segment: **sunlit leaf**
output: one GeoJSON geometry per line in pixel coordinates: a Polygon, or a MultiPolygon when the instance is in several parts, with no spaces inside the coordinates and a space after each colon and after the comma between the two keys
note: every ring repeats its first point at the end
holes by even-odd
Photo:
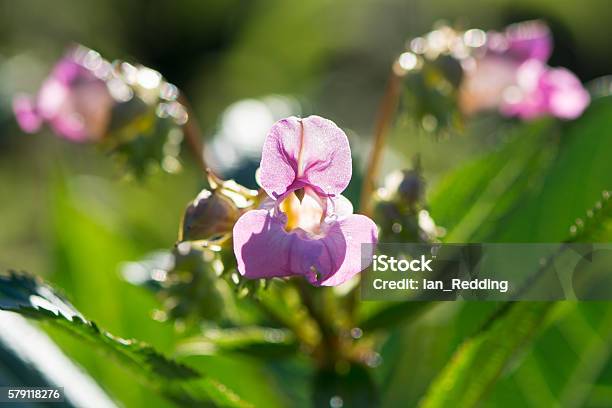
{"type": "Polygon", "coordinates": [[[421,407],[444,407],[449,405],[467,407],[474,406],[481,401],[518,351],[528,343],[537,332],[545,318],[555,304],[540,302],[514,303],[502,317],[492,321],[488,328],[464,342],[455,353],[452,359],[433,383],[421,403],[421,407]]]}
{"type": "Polygon", "coordinates": [[[584,212],[596,199],[601,198],[601,192],[612,187],[612,163],[609,159],[612,140],[604,135],[611,130],[609,116],[612,109],[612,97],[597,99],[579,120],[554,127],[551,121],[542,121],[526,125],[515,131],[509,142],[496,151],[455,171],[442,182],[430,200],[432,215],[437,222],[449,230],[445,240],[449,242],[483,241],[520,242],[529,241],[549,242],[563,240],[567,235],[569,226],[578,218],[586,216],[584,212]]]}
{"type": "Polygon", "coordinates": [[[366,332],[381,329],[387,329],[401,323],[405,324],[417,319],[435,305],[435,303],[422,301],[418,302],[408,301],[410,302],[398,302],[388,304],[365,316],[357,325],[366,332]]]}
{"type": "Polygon", "coordinates": [[[538,175],[548,163],[550,155],[554,153],[555,148],[547,142],[554,129],[549,121],[543,121],[525,127],[514,132],[507,143],[497,150],[458,169],[445,178],[433,194],[429,202],[432,215],[438,224],[446,228],[448,232],[444,239],[448,242],[465,242],[477,240],[495,225],[494,221],[500,217],[519,200],[529,187],[539,182],[538,175]]]}
{"type": "Polygon", "coordinates": [[[267,358],[272,357],[282,357],[292,355],[299,349],[294,335],[290,331],[281,329],[257,327],[239,327],[241,328],[219,329],[209,329],[201,336],[189,338],[180,343],[178,350],[179,353],[187,355],[202,355],[213,354],[218,352],[235,353],[243,353],[247,355],[267,358]]]}
{"type": "Polygon", "coordinates": [[[168,399],[187,406],[218,405],[224,406],[241,407],[249,405],[223,385],[185,365],[164,356],[148,345],[136,340],[127,340],[116,337],[101,329],[93,322],[86,319],[67,301],[52,288],[29,274],[12,272],[6,276],[0,276],[0,309],[15,312],[35,319],[47,321],[88,342],[116,360],[144,380],[168,399]]]}

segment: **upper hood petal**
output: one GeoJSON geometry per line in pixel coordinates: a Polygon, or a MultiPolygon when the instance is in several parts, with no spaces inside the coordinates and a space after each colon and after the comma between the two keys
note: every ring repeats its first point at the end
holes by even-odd
{"type": "Polygon", "coordinates": [[[261,185],[271,197],[277,198],[287,192],[294,183],[308,184],[324,195],[336,195],[342,192],[349,183],[352,172],[352,160],[347,135],[331,121],[317,116],[310,116],[304,119],[293,117],[286,118],[275,123],[269,133],[264,143],[261,162],[261,185]]]}

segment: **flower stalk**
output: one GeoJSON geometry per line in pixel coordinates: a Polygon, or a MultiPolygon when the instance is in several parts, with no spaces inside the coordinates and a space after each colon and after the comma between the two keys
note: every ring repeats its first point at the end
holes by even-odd
{"type": "Polygon", "coordinates": [[[360,200],[361,211],[364,215],[371,216],[373,208],[372,196],[377,180],[386,139],[399,103],[401,91],[402,80],[406,73],[397,60],[392,66],[383,97],[379,107],[374,129],[374,140],[363,181],[360,200]]]}
{"type": "Polygon", "coordinates": [[[203,139],[201,129],[192,109],[186,97],[181,93],[177,100],[183,105],[187,113],[187,120],[183,125],[183,130],[186,143],[189,150],[197,164],[202,171],[205,179],[210,170],[207,165],[204,158],[204,150],[202,140],[203,139]]]}

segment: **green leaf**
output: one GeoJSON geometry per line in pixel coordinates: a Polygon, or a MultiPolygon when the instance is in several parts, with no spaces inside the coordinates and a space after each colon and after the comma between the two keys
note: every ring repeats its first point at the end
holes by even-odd
{"type": "Polygon", "coordinates": [[[381,348],[380,352],[383,363],[376,371],[383,395],[383,406],[395,406],[398,401],[403,401],[405,406],[416,406],[426,392],[431,383],[448,363],[457,347],[468,337],[474,335],[491,317],[500,306],[495,302],[437,302],[436,306],[429,311],[426,316],[407,325],[401,326],[391,331],[391,335],[381,348]]]}
{"type": "Polygon", "coordinates": [[[323,368],[318,371],[314,377],[313,392],[313,407],[334,407],[338,406],[355,407],[376,407],[380,405],[378,390],[375,385],[368,369],[362,365],[345,363],[345,367],[340,364],[340,367],[328,368],[323,368]]]}
{"type": "Polygon", "coordinates": [[[494,233],[495,239],[503,241],[523,241],[527,239],[531,242],[556,242],[566,239],[569,232],[569,226],[578,218],[584,218],[586,209],[590,208],[594,202],[601,199],[603,191],[612,189],[612,162],[609,155],[612,150],[612,122],[609,117],[612,113],[612,96],[594,100],[591,106],[580,119],[564,125],[560,134],[559,151],[554,160],[547,169],[543,182],[524,195],[496,226],[494,233]]]}
{"type": "MultiPolygon", "coordinates": [[[[424,407],[445,406],[451,402],[464,406],[473,406],[478,404],[494,387],[503,370],[508,367],[520,348],[534,336],[556,303],[523,302],[510,304],[500,309],[476,335],[468,339],[456,352],[452,360],[432,384],[422,403],[424,407]],[[479,373],[474,379],[473,373],[479,373]]],[[[604,347],[601,342],[596,342],[591,349],[587,348],[583,356],[578,357],[584,364],[576,363],[577,369],[571,369],[565,386],[560,392],[562,406],[579,406],[588,396],[588,390],[584,390],[584,384],[590,384],[603,368],[603,358],[610,358],[610,347],[604,347]]],[[[574,234],[567,242],[582,241],[592,242],[594,238],[601,238],[605,241],[609,239],[609,235],[601,235],[603,226],[610,215],[610,194],[605,190],[601,198],[592,209],[586,211],[586,220],[578,223],[570,231],[574,234]]],[[[536,398],[527,388],[533,390],[533,385],[529,387],[518,373],[514,378],[523,391],[521,397],[535,405],[559,404],[549,389],[549,394],[540,392],[536,398]]],[[[539,389],[548,389],[544,386],[544,380],[559,376],[558,368],[554,374],[549,375],[539,372],[538,363],[531,360],[521,365],[530,382],[541,381],[539,389]]],[[[605,333],[606,339],[610,337],[609,324],[612,314],[606,313],[603,326],[594,333],[605,333]]],[[[582,333],[587,333],[588,323],[579,315],[574,318],[583,326],[582,333]]],[[[557,347],[558,339],[555,339],[549,347],[557,347]]],[[[582,350],[581,345],[574,350],[582,350]]],[[[519,396],[515,391],[513,397],[519,396]]]]}
{"type": "Polygon", "coordinates": [[[574,122],[562,124],[548,120],[540,121],[518,127],[509,141],[498,150],[487,155],[456,170],[440,184],[430,200],[432,217],[449,231],[444,241],[451,242],[483,241],[494,242],[559,242],[567,237],[569,227],[578,217],[584,217],[584,212],[603,192],[612,188],[612,163],[609,159],[609,153],[612,149],[612,138],[604,136],[611,132],[612,97],[596,99],[582,117],[574,122]]]}
{"type": "Polygon", "coordinates": [[[148,254],[141,261],[124,263],[121,272],[126,280],[135,285],[147,288],[157,294],[163,304],[164,310],[168,318],[193,326],[199,325],[203,319],[209,320],[222,321],[232,315],[235,307],[232,297],[232,292],[230,287],[224,279],[220,279],[214,267],[214,261],[218,259],[218,255],[210,250],[192,245],[187,245],[186,249],[167,251],[161,250],[148,254]]]}
{"type": "Polygon", "coordinates": [[[358,322],[357,326],[366,332],[392,327],[400,323],[407,323],[417,319],[433,307],[437,303],[429,302],[420,302],[411,301],[407,302],[401,302],[388,304],[377,310],[367,315],[358,322]]]}
{"type": "MultiPolygon", "coordinates": [[[[609,153],[612,149],[612,139],[604,136],[611,130],[609,118],[612,111],[612,97],[595,100],[587,112],[577,121],[559,126],[558,140],[552,139],[550,122],[542,122],[527,126],[500,150],[489,155],[458,170],[443,183],[432,201],[432,212],[437,221],[450,230],[446,241],[459,242],[471,240],[560,242],[568,239],[571,231],[576,231],[573,240],[593,239],[606,221],[608,191],[612,185],[612,163],[609,159],[609,153]],[[597,199],[600,211],[586,211],[597,199]],[[569,230],[577,218],[581,219],[569,230]]],[[[452,360],[432,384],[422,402],[423,406],[432,407],[449,405],[472,406],[482,401],[520,349],[537,331],[554,304],[546,303],[515,303],[504,308],[492,318],[486,327],[468,340],[456,351],[452,360]]]]}
{"type": "Polygon", "coordinates": [[[587,209],[584,213],[585,218],[578,218],[574,224],[569,229],[571,235],[570,242],[608,242],[612,236],[612,203],[610,191],[606,190],[602,192],[601,199],[596,201],[592,208],[587,209]]]}
{"type": "Polygon", "coordinates": [[[609,392],[612,370],[612,306],[606,302],[565,302],[558,306],[555,312],[556,321],[545,330],[525,357],[523,362],[511,373],[498,382],[487,400],[487,406],[522,406],[597,407],[610,406],[612,396],[609,392]]]}
{"type": "Polygon", "coordinates": [[[429,201],[431,214],[438,224],[446,228],[449,232],[444,239],[448,242],[467,242],[476,240],[485,235],[500,217],[517,202],[529,187],[539,182],[537,177],[547,165],[556,148],[547,142],[553,129],[551,121],[540,121],[519,128],[511,134],[508,141],[497,150],[460,168],[447,177],[438,187],[429,201]]]}
{"type": "Polygon", "coordinates": [[[434,381],[421,402],[422,407],[427,408],[453,406],[470,407],[477,405],[485,396],[515,355],[535,335],[555,303],[534,302],[512,303],[504,314],[496,319],[492,320],[487,327],[476,335],[465,341],[457,350],[449,363],[434,381]]]}
{"type": "MultiPolygon", "coordinates": [[[[506,399],[509,393],[513,399],[520,399],[515,405],[552,406],[583,406],[592,397],[595,401],[600,400],[597,406],[607,406],[612,400],[609,394],[591,396],[597,388],[595,384],[598,380],[604,382],[606,365],[612,365],[612,348],[609,343],[612,338],[612,310],[608,304],[596,302],[578,303],[565,302],[560,308],[564,315],[556,325],[539,338],[524,362],[505,380],[495,385],[491,401],[506,399]]],[[[611,210],[609,193],[605,192],[595,206],[588,210],[586,219],[574,226],[569,242],[605,242],[612,238],[612,231],[607,223],[610,219],[611,210]]]]}
{"type": "Polygon", "coordinates": [[[179,344],[178,348],[178,352],[184,355],[207,355],[219,352],[234,353],[242,353],[247,355],[266,358],[277,357],[293,356],[298,349],[298,344],[295,337],[290,331],[281,329],[258,327],[242,327],[240,328],[218,329],[207,329],[203,335],[186,339],[179,344]]]}
{"type": "Polygon", "coordinates": [[[90,343],[125,366],[138,376],[142,376],[151,387],[167,398],[179,404],[189,406],[201,406],[216,405],[232,407],[250,406],[225,387],[213,379],[205,376],[185,365],[166,357],[148,345],[139,341],[118,338],[101,329],[93,322],[86,319],[62,296],[49,286],[30,274],[12,272],[5,276],[0,276],[0,309],[15,312],[32,318],[49,322],[90,343]]]}

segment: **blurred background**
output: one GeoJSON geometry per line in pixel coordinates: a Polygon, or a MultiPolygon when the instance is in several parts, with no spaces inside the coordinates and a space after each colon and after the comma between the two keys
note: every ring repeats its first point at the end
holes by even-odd
{"type": "MultiPolygon", "coordinates": [[[[312,0],[294,3],[281,0],[81,1],[0,1],[0,268],[30,271],[42,275],[62,288],[80,310],[111,332],[126,338],[136,336],[170,353],[178,336],[171,324],[150,319],[157,303],[150,295],[123,282],[118,272],[122,263],[141,258],[146,252],[171,246],[176,240],[179,220],[185,205],[201,189],[200,173],[187,156],[182,174],[170,175],[161,172],[142,182],[123,179],[115,164],[92,146],[70,144],[46,132],[27,136],[18,129],[11,112],[11,96],[18,91],[33,92],[68,45],[79,42],[98,51],[107,58],[139,62],[157,70],[187,94],[206,137],[208,161],[222,174],[254,188],[253,172],[258,163],[261,141],[274,120],[292,114],[319,114],[333,120],[349,134],[357,165],[362,167],[376,111],[393,58],[402,51],[407,39],[430,30],[440,19],[465,28],[501,29],[509,23],[535,18],[544,19],[552,29],[555,48],[549,64],[566,66],[585,83],[611,72],[612,9],[608,0],[573,1],[569,0],[312,0]]],[[[606,406],[612,402],[612,365],[608,365],[611,317],[608,304],[565,305],[565,318],[547,328],[518,368],[498,382],[489,404],[546,406],[564,399],[577,405],[606,406]],[[581,362],[579,350],[590,349],[592,360],[605,362],[596,371],[581,362]],[[584,395],[567,385],[586,381],[597,386],[584,395]]],[[[492,312],[494,304],[446,304],[414,325],[394,329],[384,351],[400,357],[392,368],[384,364],[378,375],[386,378],[383,401],[385,406],[416,403],[439,368],[445,363],[458,343],[492,312]]],[[[383,172],[408,166],[414,154],[420,152],[429,192],[433,191],[444,173],[491,149],[499,140],[495,130],[508,124],[487,123],[479,130],[442,138],[407,131],[401,124],[393,132],[383,172]]],[[[300,362],[262,364],[229,356],[201,357],[192,363],[208,369],[261,406],[286,406],[290,400],[305,406],[308,392],[301,380],[309,370],[300,362]],[[291,388],[290,399],[275,392],[277,387],[291,388]]],[[[127,406],[170,406],[133,381],[128,373],[81,348],[75,340],[53,331],[49,332],[63,350],[89,372],[111,396],[127,406]]],[[[349,188],[349,197],[357,199],[358,175],[349,188]]]]}

